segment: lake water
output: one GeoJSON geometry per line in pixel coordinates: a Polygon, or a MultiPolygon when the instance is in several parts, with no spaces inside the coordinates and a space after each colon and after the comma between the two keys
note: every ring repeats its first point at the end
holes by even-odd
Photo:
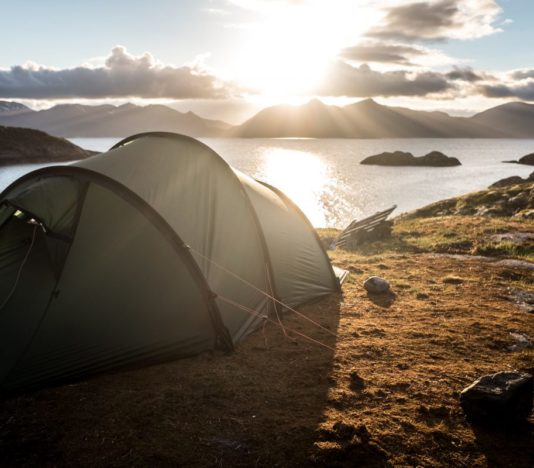
{"type": "MultiPolygon", "coordinates": [[[[488,139],[391,139],[371,140],[349,139],[215,139],[207,138],[201,140],[216,151],[233,166],[255,178],[265,181],[279,188],[298,204],[316,227],[344,227],[353,219],[369,215],[396,204],[398,208],[393,214],[409,211],[435,201],[484,188],[499,179],[513,175],[526,176],[534,170],[532,166],[504,164],[500,161],[515,159],[534,151],[534,140],[488,139]],[[392,167],[359,165],[360,161],[366,157],[384,151],[409,151],[418,157],[435,149],[462,161],[462,166],[443,168],[417,167],[392,167]]],[[[35,165],[0,168],[0,190],[21,175],[39,166],[35,165]]],[[[79,138],[70,140],[85,148],[100,151],[108,150],[118,139],[95,139],[79,138]]]]}

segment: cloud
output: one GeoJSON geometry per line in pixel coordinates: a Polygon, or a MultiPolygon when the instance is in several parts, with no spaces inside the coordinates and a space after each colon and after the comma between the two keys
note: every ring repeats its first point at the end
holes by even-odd
{"type": "Polygon", "coordinates": [[[428,71],[411,73],[405,70],[381,72],[375,71],[365,64],[358,67],[354,67],[342,61],[337,61],[330,69],[323,83],[317,90],[317,95],[330,96],[365,97],[382,96],[386,97],[393,96],[425,96],[431,94],[445,93],[453,89],[454,85],[443,74],[428,71]]]}
{"type": "Polygon", "coordinates": [[[483,84],[478,87],[478,91],[484,96],[492,98],[517,98],[524,101],[534,101],[534,79],[531,78],[520,83],[512,84],[483,84]]]}
{"type": "Polygon", "coordinates": [[[516,98],[525,101],[534,101],[534,69],[521,69],[519,70],[513,70],[494,76],[488,75],[484,82],[476,84],[476,91],[483,96],[491,98],[516,98]]]}
{"type": "Polygon", "coordinates": [[[468,67],[463,67],[465,68],[455,66],[453,70],[445,75],[449,80],[453,80],[469,82],[474,82],[483,80],[485,78],[480,74],[474,72],[472,68],[468,67]]]}
{"type": "Polygon", "coordinates": [[[200,98],[218,99],[229,97],[238,91],[233,85],[223,82],[196,64],[177,67],[158,63],[150,53],[137,56],[128,53],[123,46],[115,46],[102,66],[91,67],[86,65],[68,69],[57,69],[31,64],[20,66],[14,66],[8,70],[0,70],[0,98],[50,99],[87,98],[91,99],[128,97],[185,99],[200,98]]]}
{"type": "Polygon", "coordinates": [[[405,3],[391,7],[385,10],[385,15],[380,24],[370,29],[367,34],[370,37],[408,41],[441,41],[449,39],[465,39],[482,37],[501,31],[493,25],[502,11],[495,0],[431,0],[405,3]]]}
{"type": "Polygon", "coordinates": [[[534,69],[524,69],[522,70],[518,70],[511,72],[510,77],[515,80],[522,80],[530,78],[534,78],[534,69]]]}
{"type": "Polygon", "coordinates": [[[340,53],[340,57],[352,61],[371,62],[388,63],[406,65],[412,65],[412,59],[428,54],[426,50],[408,45],[391,44],[381,43],[365,43],[343,49],[340,53]]]}

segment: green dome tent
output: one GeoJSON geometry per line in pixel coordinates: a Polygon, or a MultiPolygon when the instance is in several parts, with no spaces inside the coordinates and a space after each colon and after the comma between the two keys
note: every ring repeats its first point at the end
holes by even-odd
{"type": "Polygon", "coordinates": [[[204,144],[188,137],[167,133],[145,133],[125,139],[109,151],[67,166],[51,166],[31,172],[10,185],[0,196],[0,389],[8,392],[76,378],[121,367],[145,364],[197,353],[218,346],[228,349],[259,326],[277,304],[271,297],[291,307],[339,290],[339,281],[314,230],[299,209],[278,190],[240,173],[204,144]]]}

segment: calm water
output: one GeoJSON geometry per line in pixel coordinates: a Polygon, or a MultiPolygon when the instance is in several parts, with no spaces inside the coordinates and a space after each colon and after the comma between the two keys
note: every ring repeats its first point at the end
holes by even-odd
{"type": "MultiPolygon", "coordinates": [[[[343,227],[352,219],[368,215],[395,204],[399,205],[395,215],[441,199],[484,188],[501,178],[513,175],[527,176],[534,168],[530,166],[500,163],[504,160],[516,159],[534,151],[534,140],[462,139],[394,139],[372,140],[342,139],[202,139],[233,166],[258,179],[263,180],[281,189],[298,204],[315,226],[343,227]],[[381,151],[408,150],[418,157],[434,149],[461,160],[462,166],[447,168],[388,167],[359,165],[360,160],[381,151]]],[[[0,169],[0,190],[24,173],[38,166],[32,165],[0,169]]],[[[90,150],[105,151],[120,139],[71,139],[75,143],[90,150]]]]}

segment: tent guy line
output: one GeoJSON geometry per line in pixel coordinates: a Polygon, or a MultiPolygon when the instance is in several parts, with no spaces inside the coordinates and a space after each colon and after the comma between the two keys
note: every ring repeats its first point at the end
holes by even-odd
{"type": "MultiPolygon", "coordinates": [[[[185,246],[194,253],[206,260],[207,260],[220,269],[230,275],[237,279],[246,285],[259,292],[268,298],[277,303],[288,310],[292,312],[333,336],[335,337],[339,336],[334,332],[315,321],[304,314],[298,311],[272,295],[255,286],[246,280],[230,270],[219,264],[213,260],[194,249],[191,246],[187,245],[185,246]]],[[[278,316],[278,312],[276,311],[276,312],[278,316]]]]}
{"type": "MultiPolygon", "coordinates": [[[[285,330],[295,334],[304,338],[312,342],[330,350],[336,353],[336,349],[320,341],[302,333],[290,328],[284,326],[271,319],[267,316],[259,313],[251,309],[223,296],[218,295],[217,297],[223,301],[248,313],[256,317],[260,318],[269,322],[283,329],[285,334],[285,330]]],[[[286,337],[291,338],[287,335],[286,333],[286,337]]]]}

